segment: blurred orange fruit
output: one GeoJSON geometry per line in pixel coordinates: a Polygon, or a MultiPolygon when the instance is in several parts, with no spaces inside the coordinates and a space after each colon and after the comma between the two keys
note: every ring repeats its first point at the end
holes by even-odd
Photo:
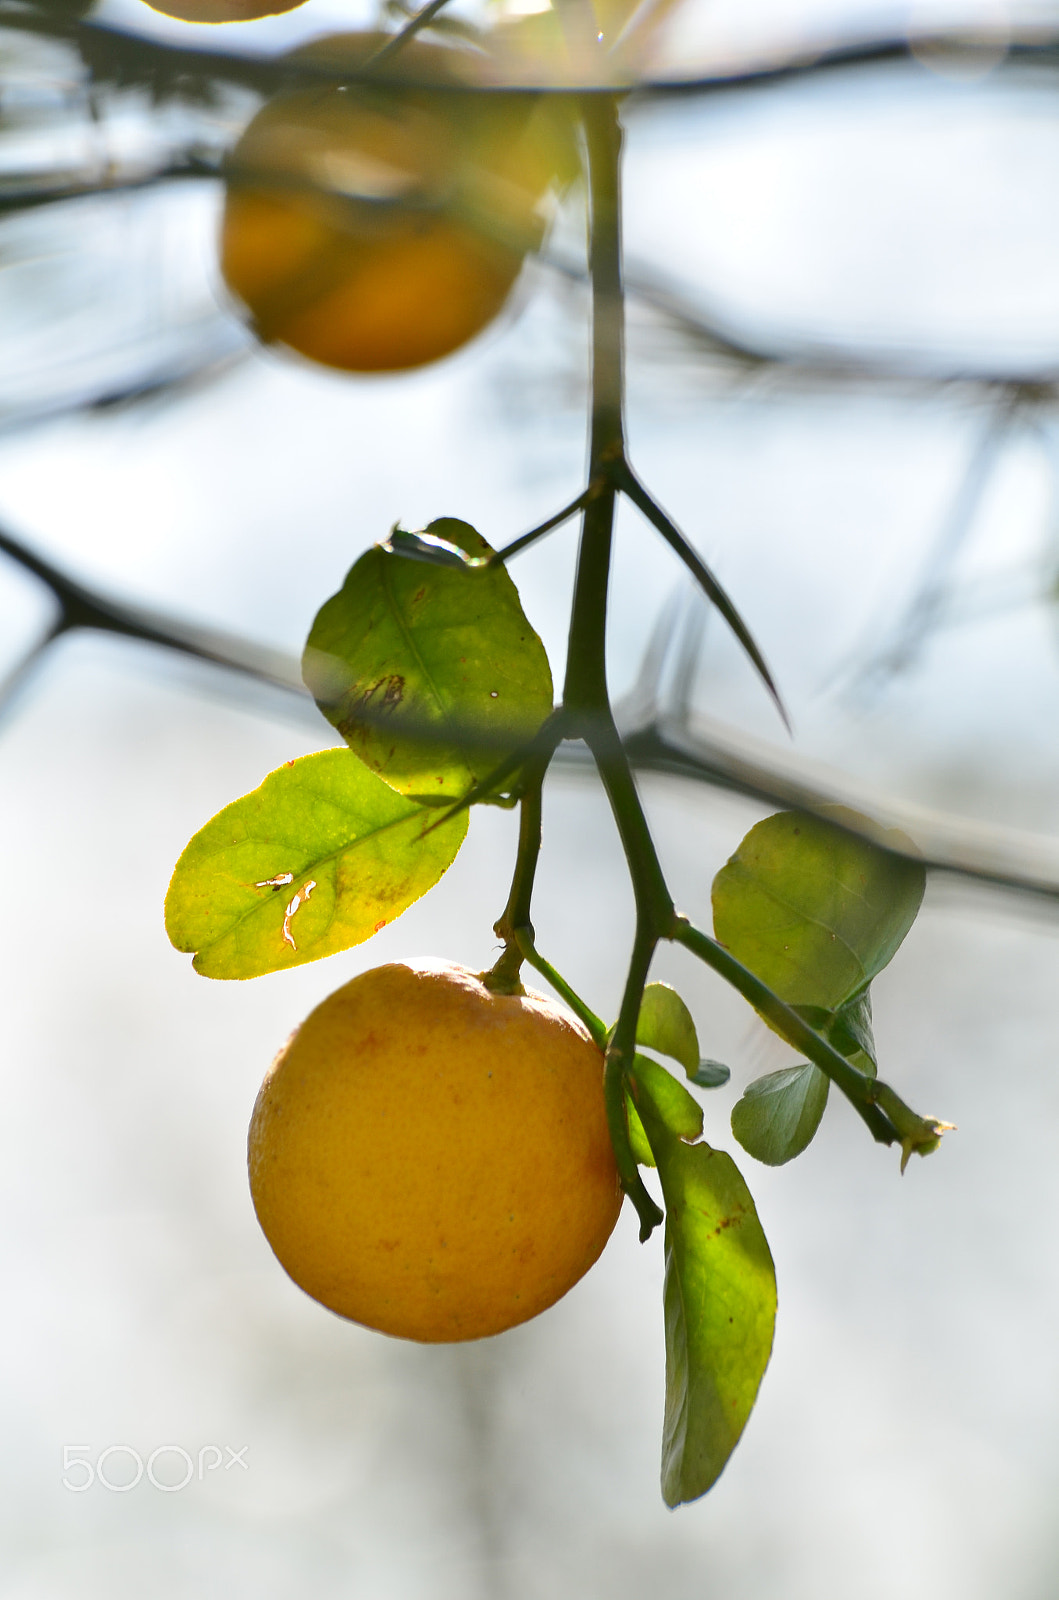
{"type": "Polygon", "coordinates": [[[421,366],[460,348],[499,315],[528,253],[541,243],[555,191],[572,177],[577,157],[570,113],[533,93],[488,93],[471,87],[476,67],[473,53],[413,39],[366,81],[342,85],[332,74],[364,67],[384,36],[352,33],[318,41],[291,58],[322,71],[320,84],[277,94],[254,118],[228,158],[220,269],[229,288],[246,306],[263,341],[281,343],[325,365],[356,372],[396,371],[421,366]]]}
{"type": "Polygon", "coordinates": [[[288,12],[303,4],[305,0],[160,0],[145,0],[151,9],[175,19],[194,23],[213,24],[250,21],[288,12]]]}

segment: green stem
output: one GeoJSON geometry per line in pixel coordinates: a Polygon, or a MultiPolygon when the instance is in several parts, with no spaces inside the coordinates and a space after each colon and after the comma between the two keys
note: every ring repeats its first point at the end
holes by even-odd
{"type": "Polygon", "coordinates": [[[480,563],[486,567],[502,564],[554,529],[572,518],[599,492],[601,486],[589,484],[578,496],[556,513],[526,533],[518,537],[480,563]]]}
{"type": "Polygon", "coordinates": [[[542,790],[547,758],[538,757],[531,768],[525,770],[525,786],[520,803],[520,822],[518,848],[511,886],[504,912],[494,925],[494,930],[504,943],[504,950],[484,980],[488,988],[499,993],[517,993],[521,991],[519,976],[523,958],[518,937],[519,931],[527,929],[532,942],[533,932],[530,917],[532,894],[542,837],[542,790]]]}
{"type": "Polygon", "coordinates": [[[640,1220],[640,1239],[643,1243],[665,1217],[643,1185],[629,1139],[626,1115],[626,1079],[635,1058],[636,1033],[643,993],[657,941],[652,932],[639,919],[618,1021],[606,1055],[604,1089],[607,1117],[623,1187],[635,1204],[640,1220]]]}
{"type": "Polygon", "coordinates": [[[592,291],[592,411],[589,480],[596,479],[608,464],[624,457],[624,296],[621,255],[621,173],[622,133],[617,98],[603,95],[586,97],[582,102],[582,117],[587,151],[590,213],[589,266],[592,291]]]}
{"type": "Polygon", "coordinates": [[[532,771],[538,760],[549,763],[559,743],[568,735],[567,720],[561,707],[551,713],[531,739],[503,760],[482,779],[477,782],[458,800],[444,810],[437,820],[424,831],[429,832],[473,805],[493,798],[499,787],[524,770],[532,771]]]}
{"type": "Polygon", "coordinates": [[[514,929],[514,936],[525,961],[541,974],[585,1025],[599,1050],[605,1050],[607,1045],[607,1030],[605,1024],[588,1006],[551,964],[537,951],[534,941],[532,928],[524,926],[514,929]]]}
{"type": "Polygon", "coordinates": [[[728,982],[792,1045],[806,1054],[844,1093],[878,1142],[889,1144],[901,1141],[902,1136],[891,1119],[878,1104],[880,1085],[860,1072],[767,986],[718,943],[682,917],[677,917],[670,936],[694,953],[728,982]]]}
{"type": "Polygon", "coordinates": [[[609,480],[610,465],[624,456],[623,411],[623,313],[620,232],[620,163],[622,138],[616,99],[606,95],[586,97],[581,104],[588,159],[589,205],[589,248],[592,295],[592,409],[590,430],[588,481],[601,487],[584,509],[569,633],[567,666],[563,706],[582,727],[610,713],[605,664],[605,630],[616,489],[609,480]]]}
{"type": "Polygon", "coordinates": [[[586,732],[586,740],[592,752],[609,800],[629,867],[636,905],[638,927],[654,940],[670,936],[676,913],[643,809],[624,747],[608,706],[607,715],[586,732]]]}
{"type": "MultiPolygon", "coordinates": [[[[620,164],[622,137],[616,98],[601,95],[584,98],[581,109],[588,157],[590,270],[592,287],[592,395],[588,479],[594,491],[584,507],[572,606],[563,704],[568,736],[583,737],[596,755],[624,843],[636,835],[636,824],[625,816],[627,796],[622,787],[622,752],[611,710],[606,674],[606,620],[616,492],[609,473],[613,463],[624,459],[623,412],[623,306],[620,228],[620,164]]],[[[628,854],[637,902],[637,930],[618,1031],[607,1052],[604,1083],[608,1122],[622,1185],[639,1214],[641,1239],[646,1239],[663,1217],[644,1185],[629,1140],[625,1108],[625,1070],[633,1055],[640,1001],[656,937],[643,908],[652,899],[641,892],[643,852],[628,854]]]]}

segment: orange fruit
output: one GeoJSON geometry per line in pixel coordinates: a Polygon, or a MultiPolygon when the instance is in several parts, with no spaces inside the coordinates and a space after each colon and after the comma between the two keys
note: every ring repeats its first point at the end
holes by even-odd
{"type": "MultiPolygon", "coordinates": [[[[570,177],[575,147],[569,115],[530,93],[482,94],[469,87],[475,57],[415,39],[381,67],[372,81],[346,85],[322,77],[319,86],[291,89],[276,96],[254,117],[228,158],[220,267],[228,288],[246,306],[263,341],[281,343],[325,365],[356,372],[395,371],[421,366],[457,350],[501,312],[529,251],[541,243],[555,188],[570,177]],[[398,72],[415,85],[396,81],[398,72]]],[[[381,43],[380,35],[353,34],[323,40],[295,53],[295,59],[336,71],[362,66],[381,43]]]]}
{"type": "Polygon", "coordinates": [[[305,0],[163,0],[145,0],[151,9],[175,19],[195,23],[216,24],[249,21],[288,12],[303,4],[305,0]]]}
{"type": "Polygon", "coordinates": [[[501,1332],[536,1315],[563,1296],[598,1258],[615,1224],[622,1197],[603,1106],[603,1056],[579,1024],[540,994],[502,995],[487,990],[480,976],[444,961],[388,964],[353,978],[312,1012],[277,1058],[261,1087],[248,1134],[250,1186],[258,1219],[281,1265],[306,1292],[338,1314],[391,1335],[431,1342],[468,1340],[501,1332]]]}

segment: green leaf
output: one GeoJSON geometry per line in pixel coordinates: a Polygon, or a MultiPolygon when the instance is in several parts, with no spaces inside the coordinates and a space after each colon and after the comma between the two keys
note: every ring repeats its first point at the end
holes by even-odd
{"type": "Polygon", "coordinates": [[[875,1077],[877,1070],[877,1056],[873,1033],[870,991],[866,989],[835,1013],[829,1024],[828,1037],[840,1052],[853,1060],[869,1076],[875,1077]]]}
{"type": "Polygon", "coordinates": [[[630,1094],[626,1091],[625,1100],[626,1120],[631,1148],[638,1164],[654,1168],[656,1164],[653,1152],[637,1110],[630,1094]]]}
{"type": "Polygon", "coordinates": [[[741,1146],[756,1159],[768,1165],[779,1166],[799,1155],[808,1145],[817,1131],[827,1102],[829,1079],[814,1064],[804,1063],[771,1073],[751,1083],[733,1109],[731,1117],[732,1131],[741,1146]]]}
{"type": "Polygon", "coordinates": [[[666,1207],[665,1254],[666,1397],[662,1460],[662,1493],[670,1507],[696,1499],[710,1488],[724,1467],[749,1417],[771,1352],[776,1308],[775,1274],[771,1255],[749,1191],[731,1157],[704,1144],[686,1145],[666,1128],[645,1097],[640,1112],[656,1158],[666,1207]]]}
{"type": "Polygon", "coordinates": [[[692,1076],[691,1081],[701,1088],[714,1088],[721,1087],[728,1083],[731,1076],[731,1070],[727,1065],[715,1060],[705,1059],[700,1062],[698,1069],[692,1076]]]}
{"type": "MultiPolygon", "coordinates": [[[[836,1011],[864,990],[895,953],[919,910],[926,877],[922,865],[894,856],[819,816],[784,811],[754,826],[713,882],[714,927],[718,940],[787,1003],[836,1011]]],[[[853,813],[829,807],[829,816],[852,818],[853,813]]],[[[881,839],[907,845],[900,834],[880,835],[881,839]]]]}
{"type": "Polygon", "coordinates": [[[834,1013],[819,1007],[798,1005],[792,1008],[818,1032],[824,1035],[833,1046],[868,1077],[877,1077],[877,1056],[873,1033],[870,989],[865,990],[834,1013]]]}
{"type": "Polygon", "coordinates": [[[636,1053],[630,1074],[635,1102],[639,1105],[643,1092],[649,1096],[654,1112],[674,1135],[684,1140],[695,1140],[701,1136],[703,1129],[703,1110],[679,1080],[660,1064],[640,1053],[636,1053]]]}
{"type": "Polygon", "coordinates": [[[677,1079],[666,1068],[641,1053],[636,1053],[630,1074],[632,1094],[626,1093],[626,1115],[631,1144],[638,1163],[654,1167],[654,1156],[637,1110],[637,1103],[645,1093],[649,1094],[654,1110],[674,1135],[682,1140],[693,1141],[701,1136],[704,1122],[702,1108],[677,1079]]]}
{"type": "Polygon", "coordinates": [[[543,645],[525,617],[514,585],[504,566],[436,564],[436,558],[460,550],[482,562],[492,553],[489,545],[466,523],[446,517],[431,523],[415,541],[416,560],[408,535],[367,551],[353,566],[340,591],[325,603],[312,625],[303,660],[303,676],[321,711],[361,759],[398,792],[439,800],[458,799],[536,732],[552,709],[552,679],[543,645]],[[432,561],[422,559],[423,549],[432,551],[432,561]]]}
{"type": "Polygon", "coordinates": [[[700,1054],[695,1024],[688,1008],[677,992],[667,984],[657,982],[646,985],[643,993],[636,1034],[637,1043],[671,1057],[683,1066],[688,1077],[692,1078],[699,1068],[700,1054]]]}
{"type": "Polygon", "coordinates": [[[166,930],[176,949],[195,954],[194,969],[211,978],[244,979],[307,962],[362,943],[432,887],[449,867],[466,835],[467,813],[439,822],[438,812],[399,795],[343,748],[302,757],[271,773],[256,790],[227,806],[193,837],[178,861],[166,899],[166,930]]]}

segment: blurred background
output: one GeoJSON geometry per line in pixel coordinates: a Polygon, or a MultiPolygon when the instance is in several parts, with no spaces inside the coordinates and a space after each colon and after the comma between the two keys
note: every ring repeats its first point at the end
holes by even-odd
{"type": "MultiPolygon", "coordinates": [[[[206,818],[286,759],[333,742],[329,727],[293,693],[133,639],[80,628],[37,650],[60,614],[25,550],[139,616],[164,612],[176,630],[221,630],[279,675],[355,556],[391,528],[456,514],[502,544],[575,495],[584,470],[587,305],[577,196],[501,321],[456,356],[413,375],[353,379],[253,344],[216,271],[220,187],[208,171],[259,103],[249,86],[150,85],[149,43],[263,53],[372,18],[367,9],[314,0],[292,15],[217,32],[170,22],[132,0],[104,0],[89,22],[134,35],[126,74],[96,73],[50,14],[2,0],[0,15],[0,512],[0,642],[9,679],[0,732],[4,1009],[0,1208],[3,1600],[72,1600],[128,1592],[381,1600],[613,1600],[635,1593],[730,1600],[1048,1600],[1059,1589],[1059,1362],[1057,980],[1059,604],[1059,138],[1054,11],[957,0],[909,9],[843,0],[683,0],[644,48],[645,88],[626,104],[630,437],[639,473],[712,564],[761,642],[793,715],[791,740],[726,632],[697,608],[673,557],[623,511],[612,607],[612,678],[629,726],[664,728],[684,773],[643,772],[642,788],[678,904],[708,926],[710,881],[750,825],[790,794],[836,796],[905,827],[934,858],[973,869],[933,875],[922,917],[874,991],[881,1073],[917,1108],[960,1127],[904,1176],[836,1096],[809,1152],[779,1172],[738,1153],[776,1257],[781,1302],[775,1351],[743,1443],[707,1499],[670,1514],[656,1485],[663,1392],[660,1240],[641,1248],[628,1207],[601,1262],[554,1311],[494,1341],[443,1349],[394,1342],[331,1317],[286,1280],[256,1226],[245,1181],[245,1129],[261,1075],[292,1028],[328,991],[380,960],[430,953],[485,967],[514,854],[515,817],[486,809],[441,885],[365,948],[245,985],[206,982],[166,944],[161,905],[176,856],[206,818]],[[756,82],[739,74],[791,57],[818,67],[756,82]]],[[[602,1015],[615,1015],[632,922],[624,866],[595,780],[573,759],[549,779],[536,917],[539,946],[602,1015]]],[[[745,1081],[785,1062],[784,1048],[711,976],[675,951],[657,965],[693,1005],[704,1052],[732,1064],[733,1085],[707,1096],[707,1139],[732,1150],[728,1113],[745,1081]]],[[[576,531],[569,526],[520,558],[512,573],[560,676],[576,531]]]]}

